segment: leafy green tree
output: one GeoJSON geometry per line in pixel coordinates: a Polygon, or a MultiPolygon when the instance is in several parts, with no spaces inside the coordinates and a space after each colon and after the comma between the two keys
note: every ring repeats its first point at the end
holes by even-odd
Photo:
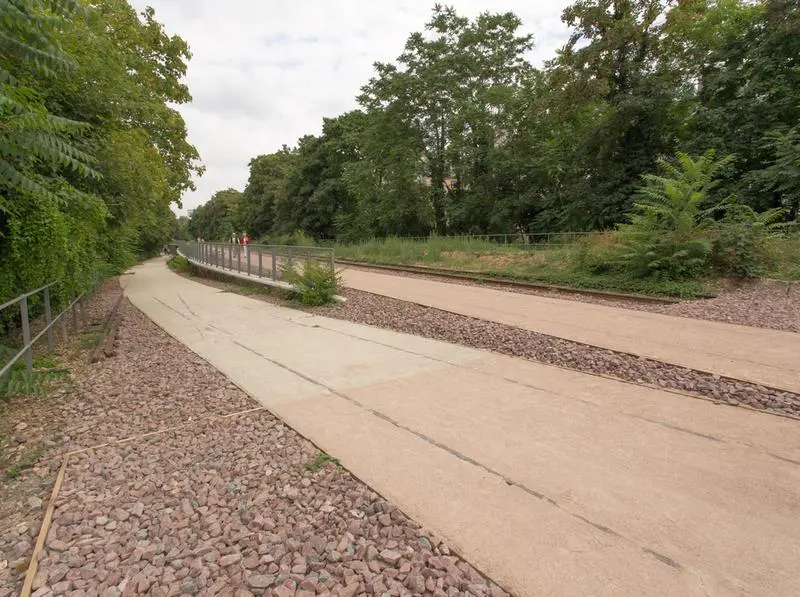
{"type": "MultiPolygon", "coordinates": [[[[508,128],[505,103],[530,67],[522,56],[532,47],[531,36],[520,36],[516,33],[521,23],[513,13],[497,14],[482,13],[474,22],[458,15],[453,8],[436,5],[431,20],[425,25],[429,35],[413,32],[396,64],[375,63],[376,74],[364,88],[359,100],[368,111],[383,110],[385,114],[396,115],[421,140],[422,151],[419,157],[430,186],[429,193],[436,232],[447,232],[454,214],[449,205],[471,189],[485,196],[492,184],[486,179],[489,155],[498,140],[503,138],[508,128]]],[[[487,216],[485,212],[476,225],[486,227],[487,216]]]]}
{"type": "Polygon", "coordinates": [[[672,10],[675,22],[671,30],[674,39],[691,51],[689,58],[679,66],[696,89],[696,103],[687,122],[685,147],[696,152],[701,147],[715,147],[722,152],[737,155],[736,163],[725,173],[723,188],[758,210],[780,206],[785,199],[784,192],[776,185],[765,184],[762,174],[775,159],[775,135],[787,135],[800,119],[800,8],[794,0],[766,0],[755,4],[742,2],[690,3],[672,10]]]}
{"type": "Polygon", "coordinates": [[[183,81],[189,49],[180,37],[166,35],[151,9],[139,15],[123,0],[0,0],[0,200],[0,299],[59,278],[65,288],[89,283],[98,271],[128,267],[138,256],[146,256],[159,248],[170,236],[176,219],[168,207],[192,186],[191,177],[200,173],[196,150],[187,142],[185,125],[172,105],[191,99],[183,81]]]}
{"type": "Polygon", "coordinates": [[[240,235],[244,230],[239,211],[242,193],[237,190],[230,188],[216,192],[208,202],[200,206],[193,211],[189,218],[188,228],[193,238],[202,238],[207,241],[227,241],[233,233],[240,235]]]}
{"type": "Polygon", "coordinates": [[[241,196],[240,207],[242,226],[255,238],[259,238],[277,229],[294,231],[294,222],[285,222],[288,201],[287,190],[288,179],[294,169],[297,158],[296,152],[285,146],[276,153],[258,156],[249,162],[250,173],[247,185],[241,196]],[[281,222],[276,221],[279,208],[281,216],[281,222]]]}
{"type": "Polygon", "coordinates": [[[574,189],[565,202],[563,220],[567,226],[581,228],[605,228],[621,220],[630,207],[631,197],[642,173],[654,171],[659,156],[674,152],[680,112],[674,109],[676,84],[673,71],[663,68],[659,60],[662,42],[663,23],[667,3],[661,0],[580,0],[564,11],[563,19],[573,30],[570,40],[551,64],[550,85],[556,88],[556,102],[581,108],[592,124],[585,135],[575,139],[579,149],[574,158],[582,171],[573,180],[574,189]]]}

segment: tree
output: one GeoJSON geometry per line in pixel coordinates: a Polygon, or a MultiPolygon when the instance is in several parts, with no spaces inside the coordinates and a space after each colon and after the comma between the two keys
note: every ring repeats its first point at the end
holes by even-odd
{"type": "MultiPolygon", "coordinates": [[[[240,210],[242,225],[255,239],[269,233],[278,228],[285,229],[287,225],[285,212],[288,201],[286,188],[290,174],[295,166],[297,158],[296,152],[285,145],[280,151],[272,154],[262,155],[252,159],[249,164],[250,172],[248,182],[240,201],[240,210]],[[276,219],[280,208],[281,223],[276,226],[276,219]]],[[[288,227],[292,228],[293,221],[288,227]]]]}
{"type": "MultiPolygon", "coordinates": [[[[431,181],[429,194],[436,230],[441,233],[447,231],[453,212],[448,204],[450,190],[455,199],[472,185],[483,182],[488,154],[505,133],[505,102],[529,69],[522,55],[532,47],[531,36],[518,36],[516,32],[521,23],[513,13],[495,14],[484,13],[472,22],[456,13],[454,9],[436,4],[426,28],[432,36],[416,33],[410,36],[396,65],[375,63],[376,74],[363,89],[359,100],[368,111],[382,110],[401,119],[421,140],[422,152],[419,158],[424,166],[424,175],[431,181]]],[[[479,225],[486,225],[484,216],[479,225]]]]}
{"type": "Polygon", "coordinates": [[[241,234],[244,230],[239,211],[242,193],[231,188],[215,192],[209,201],[195,209],[189,217],[188,229],[193,238],[202,238],[207,241],[227,241],[233,233],[241,234]]]}
{"type": "Polygon", "coordinates": [[[583,170],[576,178],[574,192],[567,198],[563,218],[567,226],[581,228],[605,228],[621,220],[630,208],[632,196],[641,173],[654,171],[659,156],[673,152],[680,123],[678,113],[674,110],[676,83],[673,71],[663,68],[659,60],[667,2],[659,0],[580,0],[564,11],[562,19],[574,30],[570,39],[550,66],[550,82],[556,102],[584,110],[592,125],[583,136],[575,139],[580,149],[575,158],[583,170]]]}
{"type": "Polygon", "coordinates": [[[196,150],[187,142],[184,122],[171,104],[191,99],[182,80],[190,54],[184,40],[166,35],[151,9],[139,16],[124,0],[51,0],[0,0],[0,19],[4,27],[0,40],[0,292],[0,299],[57,279],[64,281],[61,289],[88,284],[99,270],[119,270],[160,248],[172,233],[174,217],[169,208],[192,183],[191,176],[200,173],[196,150]]]}
{"type": "Polygon", "coordinates": [[[525,59],[533,38],[520,33],[521,22],[513,13],[481,14],[470,20],[451,7],[437,5],[423,31],[411,34],[396,62],[375,64],[375,71],[357,99],[363,109],[324,119],[322,134],[302,136],[296,147],[253,159],[239,214],[248,228],[261,234],[289,234],[299,230],[312,236],[355,240],[372,236],[610,229],[628,220],[642,176],[656,173],[665,155],[702,155],[709,148],[737,156],[716,173],[719,182],[704,198],[710,205],[734,193],[756,212],[783,205],[791,218],[798,212],[797,123],[800,119],[800,8],[795,0],[578,0],[561,15],[571,30],[570,39],[542,69],[534,69],[525,59]]]}

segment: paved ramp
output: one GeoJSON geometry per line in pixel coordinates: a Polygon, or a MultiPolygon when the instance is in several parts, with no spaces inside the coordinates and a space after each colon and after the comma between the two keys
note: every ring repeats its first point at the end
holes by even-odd
{"type": "Polygon", "coordinates": [[[800,595],[800,422],[668,393],[403,334],[310,315],[217,290],[177,276],[158,261],[139,267],[125,280],[127,297],[160,325],[220,369],[278,415],[423,524],[436,531],[475,565],[520,596],[719,595],[800,595]]]}
{"type": "Polygon", "coordinates": [[[685,318],[546,297],[424,279],[373,273],[360,270],[344,269],[344,281],[348,287],[387,296],[486,320],[493,321],[583,343],[638,355],[690,368],[800,393],[800,334],[703,320],[685,318]]]}

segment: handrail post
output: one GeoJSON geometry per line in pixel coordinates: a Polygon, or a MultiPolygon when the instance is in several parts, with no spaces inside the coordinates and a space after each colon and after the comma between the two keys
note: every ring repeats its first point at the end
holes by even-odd
{"type": "Polygon", "coordinates": [[[28,307],[27,296],[24,296],[21,301],[20,306],[20,310],[22,323],[23,341],[25,348],[24,358],[26,362],[26,366],[29,373],[33,371],[32,354],[32,348],[30,344],[31,339],[30,334],[30,328],[28,316],[28,307]]]}
{"type": "Polygon", "coordinates": [[[55,349],[54,337],[52,327],[52,316],[50,298],[49,287],[44,289],[44,295],[45,313],[47,329],[47,339],[49,348],[51,351],[55,349]]]}
{"type": "Polygon", "coordinates": [[[71,305],[72,323],[73,333],[77,333],[77,311],[75,297],[75,292],[74,287],[71,291],[71,305]]]}

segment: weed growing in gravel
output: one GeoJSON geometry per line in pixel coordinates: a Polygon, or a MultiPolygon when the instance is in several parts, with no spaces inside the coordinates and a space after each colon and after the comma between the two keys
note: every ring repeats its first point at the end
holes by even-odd
{"type": "Polygon", "coordinates": [[[0,398],[8,396],[22,395],[27,396],[36,395],[40,396],[45,394],[47,389],[47,384],[68,375],[68,371],[38,371],[28,372],[25,368],[15,368],[0,378],[0,398]]]}
{"type": "Polygon", "coordinates": [[[80,346],[82,350],[91,349],[98,345],[102,338],[102,334],[98,332],[91,332],[83,335],[80,340],[80,346]]]}
{"type": "Polygon", "coordinates": [[[56,356],[50,353],[45,353],[34,357],[33,362],[34,372],[28,372],[22,360],[17,361],[13,367],[0,378],[0,398],[17,395],[44,395],[49,383],[68,375],[68,371],[39,371],[43,369],[55,369],[61,364],[56,356]]]}
{"type": "Polygon", "coordinates": [[[60,362],[58,356],[52,353],[44,353],[33,358],[33,367],[36,369],[51,369],[56,368],[60,366],[60,362]]]}
{"type": "Polygon", "coordinates": [[[290,293],[294,298],[298,298],[302,303],[308,306],[321,306],[333,302],[338,289],[341,284],[341,275],[336,270],[313,261],[308,261],[304,264],[302,272],[298,272],[287,264],[282,268],[283,279],[293,285],[297,290],[290,293]]]}
{"type": "Polygon", "coordinates": [[[305,464],[305,469],[311,472],[316,472],[322,469],[326,462],[330,462],[338,468],[342,469],[343,468],[339,460],[323,452],[316,455],[314,460],[305,464]]]}
{"type": "Polygon", "coordinates": [[[243,284],[245,285],[236,284],[224,292],[228,292],[244,296],[263,295],[272,295],[272,289],[263,285],[251,284],[243,284]]]}
{"type": "Polygon", "coordinates": [[[22,471],[33,467],[42,454],[44,449],[43,444],[37,443],[34,447],[24,453],[19,461],[6,472],[5,478],[8,480],[16,479],[21,475],[22,471]]]}

